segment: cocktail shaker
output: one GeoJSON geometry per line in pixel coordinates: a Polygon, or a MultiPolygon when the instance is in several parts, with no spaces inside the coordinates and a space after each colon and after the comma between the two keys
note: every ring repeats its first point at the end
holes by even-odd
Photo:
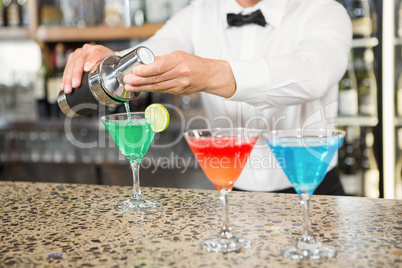
{"type": "Polygon", "coordinates": [[[126,91],[124,87],[123,77],[132,70],[133,67],[139,64],[148,64],[155,61],[155,57],[151,50],[143,46],[140,46],[125,55],[121,57],[115,55],[107,57],[95,68],[89,72],[84,72],[80,87],[73,89],[72,93],[66,95],[64,91],[60,91],[57,100],[59,107],[64,114],[70,117],[73,117],[92,114],[98,111],[100,105],[111,107],[115,107],[136,98],[140,93],[136,92],[126,91]]]}

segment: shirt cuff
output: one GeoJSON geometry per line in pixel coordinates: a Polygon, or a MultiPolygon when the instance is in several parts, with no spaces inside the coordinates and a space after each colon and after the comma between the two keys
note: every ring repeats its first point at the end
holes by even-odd
{"type": "Polygon", "coordinates": [[[230,60],[228,61],[231,67],[236,83],[236,91],[234,95],[227,100],[229,100],[246,102],[252,105],[259,105],[264,101],[267,94],[268,86],[270,80],[270,76],[268,67],[266,62],[262,59],[258,60],[230,60]]]}

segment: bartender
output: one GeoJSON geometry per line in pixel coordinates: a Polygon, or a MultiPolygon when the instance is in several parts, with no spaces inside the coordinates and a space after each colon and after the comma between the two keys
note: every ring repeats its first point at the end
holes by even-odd
{"type": "MultiPolygon", "coordinates": [[[[186,95],[200,92],[207,119],[212,127],[244,127],[263,128],[268,130],[298,128],[335,128],[331,123],[337,115],[338,82],[346,70],[352,38],[352,31],[350,19],[343,6],[333,0],[194,0],[190,4],[173,17],[152,37],[141,44],[151,49],[157,57],[155,62],[147,65],[137,65],[124,79],[127,90],[142,92],[155,92],[186,95]]],[[[261,142],[252,152],[248,163],[234,186],[237,190],[279,192],[295,192],[272,153],[261,142]]],[[[128,51],[115,52],[104,46],[87,44],[70,54],[63,77],[61,89],[68,93],[80,85],[83,71],[88,71],[98,62],[107,56],[115,54],[122,55],[128,51]]],[[[340,195],[344,194],[339,178],[335,158],[327,175],[314,193],[340,195]]]]}

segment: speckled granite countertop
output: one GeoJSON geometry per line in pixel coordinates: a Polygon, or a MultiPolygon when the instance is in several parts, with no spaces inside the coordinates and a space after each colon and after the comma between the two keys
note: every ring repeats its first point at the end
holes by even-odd
{"type": "Polygon", "coordinates": [[[279,247],[296,241],[300,237],[302,220],[298,195],[237,192],[231,193],[231,220],[234,230],[253,241],[252,248],[240,253],[223,254],[204,252],[198,247],[201,240],[217,232],[220,222],[221,209],[217,191],[158,188],[142,188],[144,195],[159,200],[159,209],[151,213],[125,213],[114,210],[113,205],[124,196],[128,197],[131,192],[131,187],[68,184],[10,182],[0,182],[0,267],[212,267],[398,267],[402,267],[402,200],[391,200],[345,197],[313,196],[311,204],[311,217],[314,233],[318,241],[325,242],[337,248],[338,254],[334,259],[313,262],[307,261],[296,262],[282,258],[279,247]]]}

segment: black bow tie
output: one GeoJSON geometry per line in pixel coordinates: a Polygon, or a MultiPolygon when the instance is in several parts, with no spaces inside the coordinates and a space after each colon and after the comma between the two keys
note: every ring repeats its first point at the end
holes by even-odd
{"type": "Polygon", "coordinates": [[[250,14],[244,15],[243,16],[240,12],[239,14],[235,14],[231,13],[227,14],[227,22],[229,26],[232,26],[239,27],[245,24],[254,23],[263,27],[267,24],[261,10],[258,9],[250,14]]]}

